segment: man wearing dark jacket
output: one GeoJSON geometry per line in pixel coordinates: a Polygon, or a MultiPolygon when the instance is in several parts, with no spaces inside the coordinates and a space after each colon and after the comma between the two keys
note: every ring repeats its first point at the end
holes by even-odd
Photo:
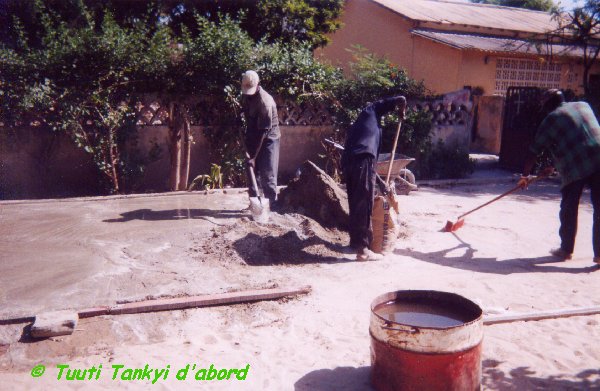
{"type": "Polygon", "coordinates": [[[378,260],[383,256],[372,252],[369,248],[373,235],[371,220],[374,198],[374,188],[376,180],[375,166],[379,153],[382,135],[380,124],[382,116],[392,111],[398,106],[400,119],[404,118],[406,106],[406,100],[402,95],[379,100],[366,106],[362,111],[347,133],[344,153],[342,157],[342,165],[347,189],[350,214],[349,230],[350,234],[350,246],[357,251],[357,261],[378,260]]]}

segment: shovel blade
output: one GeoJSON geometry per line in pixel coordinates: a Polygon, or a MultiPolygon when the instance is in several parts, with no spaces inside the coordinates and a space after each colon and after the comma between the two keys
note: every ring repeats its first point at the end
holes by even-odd
{"type": "Polygon", "coordinates": [[[261,199],[257,197],[250,197],[250,209],[253,220],[259,222],[264,223],[268,221],[269,217],[269,213],[270,209],[269,200],[265,198],[261,199]]]}

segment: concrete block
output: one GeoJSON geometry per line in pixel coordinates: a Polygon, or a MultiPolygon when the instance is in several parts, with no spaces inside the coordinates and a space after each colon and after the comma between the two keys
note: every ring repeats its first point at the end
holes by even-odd
{"type": "Polygon", "coordinates": [[[35,320],[31,328],[31,335],[36,338],[44,338],[72,334],[77,324],[79,318],[77,312],[67,311],[54,311],[52,312],[47,312],[36,315],[35,320]]]}

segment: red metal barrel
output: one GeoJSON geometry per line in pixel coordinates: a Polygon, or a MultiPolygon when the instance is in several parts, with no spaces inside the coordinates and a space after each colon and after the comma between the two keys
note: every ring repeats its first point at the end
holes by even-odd
{"type": "Polygon", "coordinates": [[[452,293],[420,290],[389,292],[375,298],[371,305],[370,333],[371,337],[371,382],[377,391],[394,391],[417,390],[440,391],[440,390],[459,391],[479,390],[481,381],[481,353],[483,333],[482,311],[480,307],[468,299],[452,293]],[[458,319],[456,325],[448,326],[414,325],[419,322],[403,321],[404,317],[386,314],[386,306],[397,308],[438,308],[458,319]]]}

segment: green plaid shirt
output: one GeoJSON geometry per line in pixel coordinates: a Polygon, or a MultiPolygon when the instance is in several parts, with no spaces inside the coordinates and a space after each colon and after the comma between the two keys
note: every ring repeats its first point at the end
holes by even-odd
{"type": "Polygon", "coordinates": [[[587,177],[600,169],[600,126],[590,106],[584,102],[573,102],[562,104],[545,118],[538,129],[535,139],[529,150],[538,156],[544,149],[548,149],[554,158],[555,167],[561,174],[563,187],[572,182],[587,177]]]}

